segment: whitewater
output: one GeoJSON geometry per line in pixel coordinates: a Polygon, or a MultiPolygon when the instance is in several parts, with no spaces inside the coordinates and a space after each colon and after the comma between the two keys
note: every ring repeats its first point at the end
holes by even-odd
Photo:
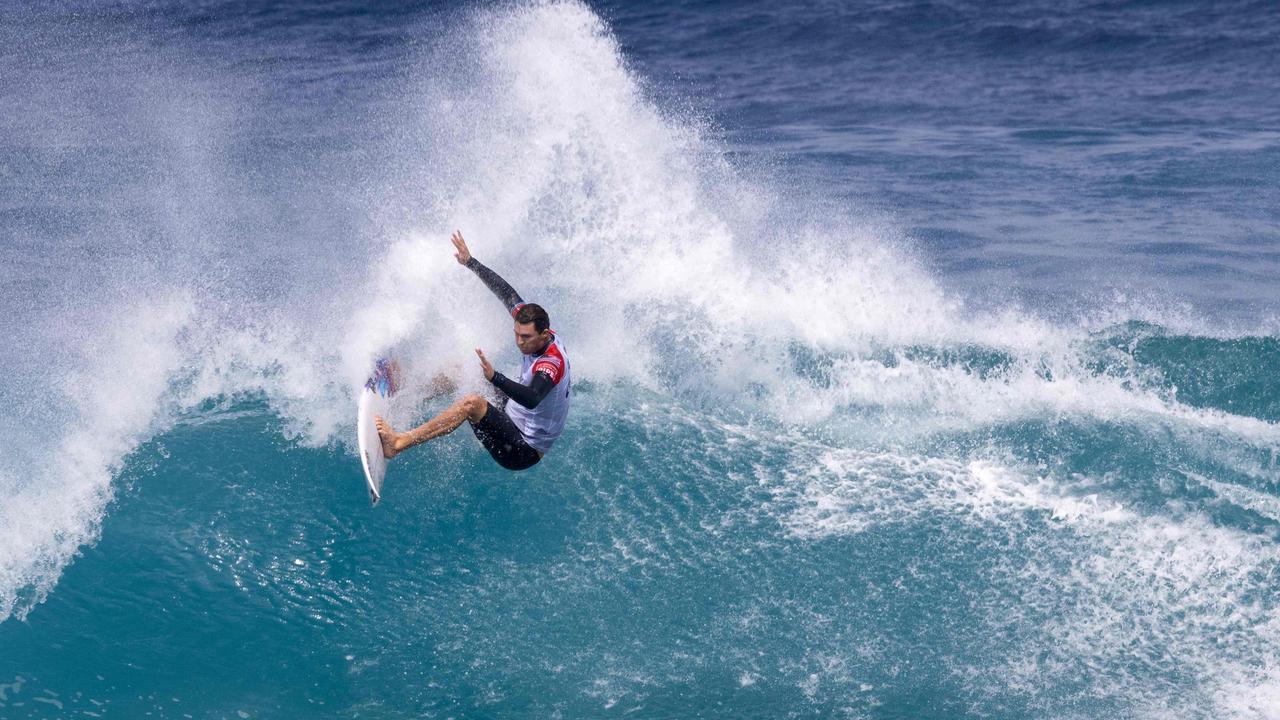
{"type": "MultiPolygon", "coordinates": [[[[123,22],[88,10],[67,30],[54,9],[22,8],[6,18],[0,39],[21,50],[5,70],[3,316],[4,453],[0,455],[0,715],[7,717],[717,717],[1280,718],[1280,468],[1280,340],[1271,314],[1223,319],[1172,292],[1097,293],[1039,307],[1007,294],[969,292],[948,280],[893,211],[840,203],[789,177],[784,154],[739,156],[717,120],[646,78],[601,10],[571,1],[439,11],[397,45],[375,31],[402,17],[351,19],[381,64],[339,59],[298,20],[257,17],[297,31],[251,38],[288,42],[296,64],[277,68],[255,51],[217,65],[138,9],[123,22]],[[369,508],[354,447],[355,398],[376,357],[394,355],[413,379],[445,371],[466,391],[484,389],[471,349],[482,346],[501,370],[519,361],[501,305],[453,260],[448,234],[461,228],[475,255],[548,311],[575,364],[574,408],[564,435],[537,468],[517,476],[498,469],[465,431],[409,452],[391,464],[381,506],[369,508]],[[255,72],[281,73],[283,98],[255,72]]],[[[391,419],[406,426],[444,407],[409,382],[391,419]]],[[[230,56],[231,30],[209,46],[230,56]]]]}

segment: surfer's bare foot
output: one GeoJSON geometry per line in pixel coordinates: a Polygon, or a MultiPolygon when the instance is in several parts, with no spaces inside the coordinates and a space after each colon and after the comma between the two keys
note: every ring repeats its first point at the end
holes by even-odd
{"type": "Polygon", "coordinates": [[[384,457],[388,459],[394,458],[400,451],[397,441],[400,435],[380,416],[375,416],[375,425],[381,441],[383,450],[384,457]]]}

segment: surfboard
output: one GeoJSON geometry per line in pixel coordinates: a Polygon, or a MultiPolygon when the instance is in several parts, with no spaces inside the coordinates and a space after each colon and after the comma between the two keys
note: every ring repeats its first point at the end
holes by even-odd
{"type": "Polygon", "coordinates": [[[359,450],[366,481],[373,505],[377,504],[381,497],[381,489],[386,471],[387,461],[383,455],[381,442],[375,423],[375,416],[388,416],[390,400],[397,390],[395,366],[394,362],[384,358],[376,362],[374,371],[365,384],[358,403],[357,430],[359,450]]]}

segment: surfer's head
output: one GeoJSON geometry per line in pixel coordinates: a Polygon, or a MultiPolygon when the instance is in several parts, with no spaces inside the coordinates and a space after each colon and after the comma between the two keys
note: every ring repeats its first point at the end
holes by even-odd
{"type": "Polygon", "coordinates": [[[533,303],[527,303],[520,306],[513,315],[515,323],[514,328],[515,339],[518,347],[523,354],[531,354],[543,348],[551,339],[548,313],[540,306],[533,303]]]}

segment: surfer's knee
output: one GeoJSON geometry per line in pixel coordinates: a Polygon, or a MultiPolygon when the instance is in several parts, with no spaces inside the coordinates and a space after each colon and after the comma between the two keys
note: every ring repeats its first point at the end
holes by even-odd
{"type": "Polygon", "coordinates": [[[481,420],[487,412],[488,406],[487,400],[482,396],[478,394],[469,394],[462,399],[462,404],[466,409],[468,419],[473,422],[477,422],[481,420]]]}

